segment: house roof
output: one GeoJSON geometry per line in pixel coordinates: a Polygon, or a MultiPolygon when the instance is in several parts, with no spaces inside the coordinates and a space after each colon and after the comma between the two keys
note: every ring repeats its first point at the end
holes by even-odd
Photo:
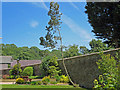
{"type": "Polygon", "coordinates": [[[0,63],[4,64],[8,64],[12,62],[13,61],[12,56],[0,56],[0,63]]]}
{"type": "MultiPolygon", "coordinates": [[[[19,62],[21,65],[21,67],[32,65],[39,64],[41,64],[41,60],[20,60],[19,62]]],[[[13,60],[12,64],[11,62],[11,67],[13,67],[16,63],[17,65],[17,61],[15,60],[13,60]]]]}

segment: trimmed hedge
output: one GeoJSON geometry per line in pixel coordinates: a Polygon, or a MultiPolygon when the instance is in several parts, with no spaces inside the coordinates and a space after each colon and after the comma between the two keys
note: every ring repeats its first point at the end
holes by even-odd
{"type": "Polygon", "coordinates": [[[23,71],[22,75],[25,76],[32,76],[33,74],[33,67],[26,67],[23,71]]]}

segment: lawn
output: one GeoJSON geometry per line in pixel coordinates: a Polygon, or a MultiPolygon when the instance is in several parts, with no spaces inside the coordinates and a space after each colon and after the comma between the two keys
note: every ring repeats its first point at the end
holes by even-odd
{"type": "MultiPolygon", "coordinates": [[[[75,88],[73,86],[69,85],[24,85],[10,84],[4,84],[3,83],[2,88],[75,88]]],[[[81,88],[78,89],[86,90],[87,89],[81,88]]]]}
{"type": "Polygon", "coordinates": [[[3,83],[2,88],[75,88],[73,86],[69,85],[24,85],[10,84],[4,84],[3,83]]]}

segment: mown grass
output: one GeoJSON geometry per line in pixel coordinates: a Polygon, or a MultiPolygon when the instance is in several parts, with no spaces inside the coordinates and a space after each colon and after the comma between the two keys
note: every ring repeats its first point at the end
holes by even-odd
{"type": "Polygon", "coordinates": [[[73,86],[69,85],[24,85],[10,84],[4,84],[3,83],[2,88],[75,88],[73,86]]]}
{"type": "MultiPolygon", "coordinates": [[[[5,88],[76,88],[71,85],[25,85],[11,84],[3,84],[2,86],[3,90],[5,88]]],[[[78,89],[83,90],[88,90],[83,88],[78,88],[78,89]]]]}

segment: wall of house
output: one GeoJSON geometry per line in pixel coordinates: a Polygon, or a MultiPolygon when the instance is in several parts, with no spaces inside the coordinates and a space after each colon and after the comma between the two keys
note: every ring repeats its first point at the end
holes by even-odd
{"type": "Polygon", "coordinates": [[[0,64],[0,68],[1,67],[0,69],[6,69],[8,68],[8,64],[0,64]]]}
{"type": "MultiPolygon", "coordinates": [[[[98,76],[100,73],[98,69],[98,67],[96,63],[100,58],[100,57],[99,53],[94,53],[90,54],[84,55],[72,57],[70,58],[66,58],[65,60],[65,64],[69,73],[70,76],[74,83],[78,84],[82,87],[91,88],[93,87],[93,82],[95,78],[98,78],[98,76]]],[[[104,52],[105,54],[109,54],[108,53],[112,55],[115,55],[118,50],[120,50],[120,48],[118,49],[111,50],[105,51],[104,52]]],[[[62,60],[58,60],[59,65],[63,73],[65,74],[65,72],[62,62],[62,60]]]]}

